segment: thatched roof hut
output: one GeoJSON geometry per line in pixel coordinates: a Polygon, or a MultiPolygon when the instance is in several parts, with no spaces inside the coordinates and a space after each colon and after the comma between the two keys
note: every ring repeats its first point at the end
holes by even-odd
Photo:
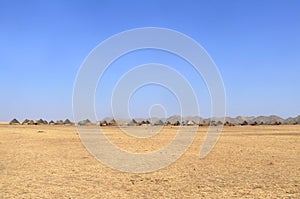
{"type": "Polygon", "coordinates": [[[189,121],[186,122],[187,127],[188,126],[192,126],[196,124],[194,121],[189,120],[189,121]]]}
{"type": "Polygon", "coordinates": [[[29,125],[36,125],[36,122],[32,120],[30,120],[26,123],[29,125]]]}
{"type": "Polygon", "coordinates": [[[22,125],[28,125],[29,120],[27,119],[25,119],[22,123],[22,125]]]}
{"type": "Polygon", "coordinates": [[[55,125],[64,125],[64,122],[61,120],[57,120],[55,123],[55,125]]]}
{"type": "Polygon", "coordinates": [[[41,125],[48,124],[48,122],[46,120],[40,119],[36,121],[37,126],[38,125],[41,125]]]}
{"type": "Polygon", "coordinates": [[[25,119],[22,123],[22,125],[36,125],[37,123],[35,121],[27,119],[25,119]]]}
{"type": "Polygon", "coordinates": [[[68,119],[67,118],[64,122],[63,121],[64,125],[73,125],[73,123],[68,119]]]}
{"type": "Polygon", "coordinates": [[[15,118],[9,122],[10,125],[14,125],[19,124],[21,123],[15,118]]]}
{"type": "Polygon", "coordinates": [[[79,126],[89,126],[94,124],[88,119],[80,121],[78,123],[79,126]]]}
{"type": "Polygon", "coordinates": [[[159,126],[163,126],[165,123],[161,120],[159,120],[155,122],[154,125],[159,126]]]}

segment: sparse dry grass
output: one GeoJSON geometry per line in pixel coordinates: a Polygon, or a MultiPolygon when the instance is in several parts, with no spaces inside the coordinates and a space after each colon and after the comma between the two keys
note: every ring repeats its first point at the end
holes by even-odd
{"type": "MultiPolygon", "coordinates": [[[[206,131],[205,127],[200,128],[197,136],[189,150],[177,161],[168,167],[153,173],[143,174],[120,173],[103,165],[93,158],[82,145],[74,127],[56,126],[20,126],[0,125],[0,198],[185,198],[300,198],[300,126],[258,126],[226,127],[213,151],[204,159],[199,159],[198,154],[206,131]]],[[[105,130],[116,144],[130,151],[145,151],[154,150],[162,146],[174,136],[175,128],[166,127],[161,135],[157,135],[150,140],[137,142],[133,139],[128,139],[119,132],[117,128],[107,126],[105,130]]]]}

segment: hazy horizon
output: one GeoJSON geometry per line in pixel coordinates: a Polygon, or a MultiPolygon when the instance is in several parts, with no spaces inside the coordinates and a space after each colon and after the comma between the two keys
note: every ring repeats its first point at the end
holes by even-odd
{"type": "MultiPolygon", "coordinates": [[[[112,118],[113,119],[120,121],[131,121],[132,119],[139,120],[158,119],[166,119],[166,120],[173,117],[178,117],[176,116],[182,117],[179,115],[171,115],[167,117],[141,117],[125,118],[121,118],[109,116],[99,118],[95,121],[94,121],[89,118],[85,118],[84,120],[87,119],[93,122],[100,121],[105,121],[109,122],[112,118]]],[[[56,119],[50,118],[51,119],[43,118],[22,118],[14,117],[9,120],[5,121],[0,121],[1,122],[9,122],[14,119],[16,119],[21,123],[26,119],[36,121],[42,119],[47,121],[48,122],[52,121],[57,122],[55,121],[61,120],[63,121],[67,119],[72,120],[70,121],[74,122],[73,118],[69,118],[65,117],[56,119]]],[[[300,114],[295,116],[282,117],[278,115],[245,115],[229,116],[225,116],[225,121],[227,117],[228,118],[232,118],[235,119],[238,117],[250,118],[253,117],[255,118],[260,117],[268,117],[277,116],[285,120],[289,118],[295,118],[300,117],[300,114]]],[[[198,117],[202,119],[210,119],[214,118],[218,119],[218,117],[203,117],[195,115],[190,115],[186,116],[182,116],[183,121],[184,120],[187,118],[194,118],[198,117]]],[[[219,117],[220,120],[223,117],[219,117]]]]}
{"type": "MultiPolygon", "coordinates": [[[[192,38],[204,47],[216,64],[222,77],[226,92],[226,109],[228,117],[244,116],[277,115],[283,118],[300,116],[300,93],[298,92],[300,84],[300,24],[300,1],[234,1],[218,2],[190,1],[186,2],[174,1],[88,1],[55,1],[0,1],[0,70],[0,87],[1,91],[0,106],[0,121],[9,121],[14,118],[22,121],[26,118],[37,119],[55,120],[68,118],[73,120],[72,107],[73,86],[82,62],[97,45],[114,34],[134,28],[151,27],[161,27],[176,30],[192,38]]],[[[191,65],[181,58],[163,51],[148,49],[127,54],[114,61],[101,80],[95,92],[96,112],[99,119],[112,116],[110,97],[115,85],[126,71],[144,63],[162,63],[171,67],[187,79],[194,90],[199,103],[200,117],[210,117],[210,95],[202,78],[191,65]]],[[[180,108],[176,96],[166,89],[156,85],[147,85],[137,90],[128,102],[131,116],[135,118],[148,118],[150,109],[156,103],[164,106],[164,113],[158,106],[153,115],[164,115],[169,116],[180,114],[180,108]]],[[[191,106],[187,113],[192,116],[197,112],[191,106]]]]}

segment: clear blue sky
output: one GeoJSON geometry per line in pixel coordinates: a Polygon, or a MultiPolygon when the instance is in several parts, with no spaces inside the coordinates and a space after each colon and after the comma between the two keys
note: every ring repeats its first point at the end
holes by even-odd
{"type": "MultiPolygon", "coordinates": [[[[276,114],[283,117],[300,115],[300,77],[300,2],[296,0],[278,1],[274,0],[268,1],[168,1],[161,0],[155,1],[68,1],[61,0],[41,1],[30,1],[0,0],[0,121],[8,121],[14,117],[20,120],[27,118],[63,119],[72,117],[72,99],[73,85],[79,68],[84,59],[95,46],[112,35],[129,29],[150,26],[170,28],[181,32],[193,38],[205,48],[217,65],[223,78],[227,94],[227,115],[231,116],[244,115],[265,115],[276,114]]],[[[133,97],[137,102],[133,106],[132,114],[137,117],[144,116],[143,103],[150,104],[155,102],[170,103],[168,115],[176,114],[176,109],[172,110],[171,105],[176,102],[170,93],[150,86],[144,88],[133,97]],[[149,92],[160,94],[160,98],[149,98],[149,92]]],[[[148,51],[141,53],[133,53],[120,60],[120,64],[132,65],[162,60],[162,62],[177,63],[174,67],[180,71],[184,71],[190,79],[192,85],[197,85],[200,81],[193,77],[192,70],[188,70],[185,65],[173,57],[156,52],[148,51]]],[[[209,101],[204,86],[195,87],[198,97],[203,99],[201,103],[203,116],[209,116],[209,101]]],[[[98,90],[96,95],[97,103],[97,112],[100,118],[110,114],[106,108],[107,99],[98,90]]],[[[121,74],[120,65],[116,64],[111,69],[115,77],[109,79],[117,78],[121,74]]],[[[105,82],[112,85],[114,80],[105,82]]]]}

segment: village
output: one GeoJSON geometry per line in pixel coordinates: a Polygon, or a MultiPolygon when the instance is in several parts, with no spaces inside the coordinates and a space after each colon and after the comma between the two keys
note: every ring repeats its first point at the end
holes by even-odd
{"type": "Polygon", "coordinates": [[[69,119],[53,121],[53,120],[48,121],[43,119],[35,120],[26,119],[22,122],[19,122],[16,118],[12,119],[9,123],[11,125],[67,125],[90,126],[152,126],[222,126],[220,125],[229,126],[245,126],[249,125],[253,126],[262,125],[295,125],[300,124],[300,116],[295,117],[291,117],[284,119],[274,115],[270,116],[248,117],[243,117],[239,116],[235,118],[228,117],[222,118],[209,118],[205,119],[200,117],[186,117],[186,118],[174,115],[166,119],[162,118],[150,118],[146,119],[142,118],[138,119],[125,120],[110,118],[106,118],[100,121],[93,122],[88,119],[82,120],[78,122],[73,122],[69,119]]]}

